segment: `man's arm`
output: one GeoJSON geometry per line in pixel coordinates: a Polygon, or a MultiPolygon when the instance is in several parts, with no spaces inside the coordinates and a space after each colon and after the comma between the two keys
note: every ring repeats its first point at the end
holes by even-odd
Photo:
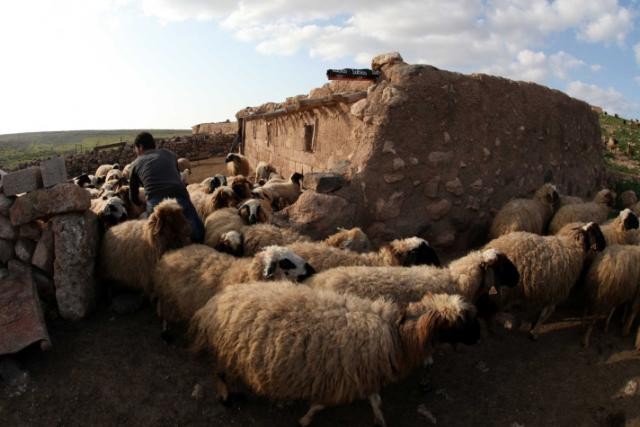
{"type": "Polygon", "coordinates": [[[140,181],[137,174],[135,166],[132,169],[130,178],[129,187],[129,197],[132,203],[136,205],[140,205],[142,204],[139,198],[140,181]]]}

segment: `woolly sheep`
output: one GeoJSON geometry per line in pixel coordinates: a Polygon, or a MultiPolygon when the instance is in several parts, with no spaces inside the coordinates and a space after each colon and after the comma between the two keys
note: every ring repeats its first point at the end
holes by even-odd
{"type": "Polygon", "coordinates": [[[627,208],[620,212],[616,218],[607,222],[601,226],[601,230],[605,238],[607,245],[611,245],[618,244],[622,245],[631,244],[636,244],[638,239],[638,233],[637,231],[640,224],[637,215],[627,208]]]}
{"type": "Polygon", "coordinates": [[[532,199],[513,199],[503,206],[497,214],[494,219],[491,226],[489,235],[492,239],[511,232],[518,231],[525,231],[538,234],[543,234],[559,202],[559,195],[555,186],[547,183],[538,189],[532,199]]]}
{"type": "Polygon", "coordinates": [[[216,188],[227,185],[227,180],[225,176],[221,174],[217,174],[213,176],[205,178],[204,180],[199,183],[196,183],[187,185],[187,189],[190,194],[197,191],[203,192],[207,194],[213,193],[216,188]]]}
{"type": "Polygon", "coordinates": [[[249,176],[252,170],[249,163],[248,159],[244,155],[237,153],[231,153],[226,156],[225,160],[227,171],[229,176],[234,176],[238,175],[249,176]]]}
{"type": "Polygon", "coordinates": [[[131,171],[133,166],[131,163],[127,163],[129,164],[126,164],[122,171],[122,176],[125,178],[129,179],[131,174],[131,171]]]}
{"type": "Polygon", "coordinates": [[[237,228],[229,229],[220,235],[217,244],[212,246],[217,250],[237,256],[253,256],[261,250],[268,246],[274,245],[285,246],[298,241],[310,241],[309,237],[302,235],[295,231],[288,228],[281,228],[271,224],[257,224],[248,226],[244,225],[237,228]]]}
{"type": "Polygon", "coordinates": [[[179,171],[182,172],[188,169],[189,169],[190,171],[191,167],[189,159],[183,157],[177,159],[177,166],[179,171]]]}
{"type": "Polygon", "coordinates": [[[272,208],[270,204],[266,200],[258,199],[247,199],[238,206],[238,212],[247,224],[251,225],[259,223],[267,223],[271,222],[272,208]]]}
{"type": "Polygon", "coordinates": [[[215,248],[220,242],[222,235],[230,231],[242,229],[245,225],[244,221],[235,208],[222,208],[211,213],[204,221],[205,231],[205,238],[204,243],[208,246],[215,248]]]}
{"type": "MultiPolygon", "coordinates": [[[[582,342],[584,346],[588,347],[591,334],[596,321],[595,317],[588,321],[588,316],[608,315],[605,327],[605,333],[607,332],[610,320],[616,308],[624,304],[631,304],[640,288],[640,247],[628,245],[611,245],[595,257],[585,277],[585,288],[587,299],[584,322],[588,325],[582,342]]],[[[629,316],[635,317],[637,311],[629,316]]]]}
{"type": "Polygon", "coordinates": [[[280,210],[285,207],[292,204],[297,200],[301,193],[301,180],[303,179],[303,175],[297,172],[292,174],[288,181],[269,181],[262,187],[262,191],[268,194],[274,206],[274,210],[280,210]]]}
{"type": "Polygon", "coordinates": [[[144,188],[139,188],[139,199],[141,203],[140,205],[135,204],[131,201],[129,193],[129,186],[125,185],[120,187],[114,194],[123,201],[129,219],[136,219],[141,217],[146,211],[146,199],[145,195],[144,188]]]}
{"type": "Polygon", "coordinates": [[[273,173],[276,173],[276,169],[270,164],[261,160],[256,167],[255,174],[255,181],[256,183],[261,180],[268,181],[273,173]]]}
{"type": "Polygon", "coordinates": [[[611,190],[605,189],[597,193],[592,202],[583,203],[563,206],[554,215],[549,225],[549,234],[556,234],[564,225],[575,222],[591,222],[602,223],[606,221],[610,211],[614,204],[615,200],[615,194],[611,190]]]}
{"type": "Polygon", "coordinates": [[[237,206],[240,201],[249,198],[251,191],[250,183],[245,178],[239,175],[235,180],[231,181],[229,186],[224,186],[216,188],[212,194],[206,194],[200,191],[194,191],[190,193],[190,197],[193,204],[200,217],[203,221],[213,212],[219,209],[237,206]]]}
{"type": "Polygon", "coordinates": [[[124,202],[118,197],[113,196],[109,197],[105,197],[102,198],[92,199],[90,209],[97,215],[100,222],[105,230],[119,223],[128,220],[128,214],[124,202]]]}
{"type": "Polygon", "coordinates": [[[458,296],[444,295],[428,295],[405,310],[385,300],[366,300],[353,295],[342,295],[328,291],[321,291],[285,282],[265,284],[259,282],[225,289],[197,312],[192,322],[191,332],[195,335],[195,349],[212,349],[218,372],[216,382],[219,398],[225,401],[229,391],[219,375],[226,373],[242,379],[253,392],[277,400],[302,399],[310,402],[311,408],[298,422],[307,427],[315,413],[327,406],[349,403],[355,400],[368,398],[372,406],[376,425],[385,426],[379,393],[385,385],[395,382],[420,365],[428,348],[436,341],[474,343],[479,340],[479,327],[471,305],[458,296]]]}
{"type": "Polygon", "coordinates": [[[373,245],[366,234],[358,226],[350,229],[338,229],[338,232],[326,238],[323,242],[328,245],[342,249],[346,249],[361,253],[372,251],[373,245]]]}
{"type": "Polygon", "coordinates": [[[592,250],[602,251],[606,245],[602,232],[596,223],[591,222],[583,226],[576,226],[556,236],[542,236],[526,232],[517,232],[504,235],[488,243],[485,247],[495,249],[505,254],[515,265],[520,275],[519,285],[506,296],[511,304],[521,299],[535,308],[542,308],[537,320],[530,331],[530,336],[536,339],[541,325],[553,312],[557,304],[565,300],[579,277],[586,259],[592,250]]]}
{"type": "Polygon", "coordinates": [[[189,176],[191,175],[191,170],[187,168],[180,172],[180,177],[182,182],[185,186],[188,185],[189,176]]]}
{"type": "Polygon", "coordinates": [[[114,165],[110,164],[102,164],[96,169],[95,176],[100,178],[105,177],[107,176],[108,172],[112,170],[114,165]]]}
{"type": "Polygon", "coordinates": [[[165,254],[159,261],[154,273],[154,293],[158,300],[158,311],[164,321],[179,322],[188,321],[211,297],[226,287],[261,280],[283,280],[302,281],[314,274],[314,269],[302,258],[290,250],[282,247],[274,246],[267,247],[253,258],[236,258],[230,255],[221,253],[205,245],[191,245],[165,254]]]}
{"type": "Polygon", "coordinates": [[[122,171],[118,169],[112,169],[107,173],[105,181],[108,182],[117,181],[123,178],[122,173],[122,171]]]}
{"type": "Polygon", "coordinates": [[[327,289],[342,293],[351,293],[364,298],[374,299],[381,297],[402,305],[419,300],[427,293],[440,293],[459,294],[478,304],[484,315],[489,315],[489,307],[485,305],[490,288],[514,287],[519,279],[518,272],[511,261],[501,252],[495,250],[473,251],[465,256],[450,263],[447,267],[427,266],[399,267],[368,267],[358,266],[340,267],[320,272],[305,282],[309,287],[327,289]]]}
{"type": "Polygon", "coordinates": [[[151,279],[157,262],[166,251],[179,248],[189,243],[190,235],[190,229],[189,224],[183,214],[182,209],[175,199],[167,199],[158,204],[147,220],[133,220],[122,223],[110,228],[103,237],[99,259],[101,277],[129,288],[143,291],[146,295],[150,294],[152,287],[151,279]]]}
{"type": "Polygon", "coordinates": [[[560,198],[560,207],[567,205],[574,204],[579,204],[584,203],[583,199],[577,196],[561,195],[560,198]]]}

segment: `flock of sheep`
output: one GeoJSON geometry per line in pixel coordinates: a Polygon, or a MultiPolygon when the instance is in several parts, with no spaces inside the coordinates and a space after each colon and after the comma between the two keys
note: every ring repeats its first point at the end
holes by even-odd
{"type": "MultiPolygon", "coordinates": [[[[142,210],[131,204],[126,183],[128,169],[103,164],[93,177],[85,175],[75,179],[95,196],[93,206],[105,227],[99,259],[99,275],[109,285],[139,291],[155,304],[165,332],[171,323],[187,323],[195,349],[210,351],[215,361],[215,387],[218,398],[225,403],[229,396],[228,377],[242,380],[253,392],[275,400],[304,399],[312,405],[299,422],[305,427],[322,407],[369,398],[377,425],[385,426],[379,394],[382,388],[428,362],[438,343],[475,343],[480,338],[480,319],[490,325],[497,311],[535,310],[536,318],[529,332],[536,339],[542,325],[578,283],[586,297],[583,345],[587,346],[595,321],[607,317],[606,329],[616,308],[625,307],[623,333],[629,335],[640,306],[640,240],[637,215],[627,207],[609,222],[616,194],[602,189],[591,202],[560,195],[553,184],[544,184],[531,199],[512,199],[495,216],[486,246],[442,267],[434,248],[417,236],[395,240],[376,250],[361,229],[341,230],[321,242],[271,223],[272,213],[296,201],[301,192],[302,175],[296,173],[286,180],[269,165],[261,162],[253,172],[245,156],[232,153],[226,157],[228,176],[217,175],[186,187],[206,229],[205,244],[190,244],[190,229],[179,204],[171,198],[160,203],[146,219],[142,210]],[[105,182],[99,190],[92,183],[103,175],[105,182]]],[[[188,160],[180,160],[180,169],[188,171],[188,160]]],[[[640,327],[635,345],[640,351],[640,327]]]]}

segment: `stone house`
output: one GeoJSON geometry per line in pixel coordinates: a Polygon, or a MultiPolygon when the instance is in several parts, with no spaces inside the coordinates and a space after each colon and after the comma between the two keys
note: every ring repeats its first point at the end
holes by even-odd
{"type": "Polygon", "coordinates": [[[237,115],[242,131],[241,150],[254,165],[259,161],[271,162],[285,177],[294,172],[334,171],[344,176],[349,184],[329,195],[305,195],[299,203],[308,203],[328,213],[322,229],[312,224],[321,218],[309,216],[310,209],[294,205],[287,210],[293,225],[318,236],[332,232],[332,227],[359,225],[374,239],[382,240],[411,235],[419,235],[442,247],[468,247],[482,242],[493,215],[500,206],[513,197],[528,197],[545,181],[553,181],[563,193],[587,197],[599,190],[606,180],[598,118],[587,103],[540,85],[480,74],[466,75],[440,70],[428,65],[409,65],[396,53],[373,58],[372,68],[380,70],[383,76],[376,82],[333,81],[305,95],[289,98],[283,103],[270,103],[240,111],[237,115]]]}

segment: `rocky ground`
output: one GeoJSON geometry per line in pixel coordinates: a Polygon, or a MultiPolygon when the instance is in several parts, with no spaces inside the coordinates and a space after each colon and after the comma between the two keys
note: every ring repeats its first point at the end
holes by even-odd
{"type": "MultiPolygon", "coordinates": [[[[45,353],[33,348],[12,359],[2,359],[0,374],[5,380],[0,383],[0,424],[10,426],[143,425],[148,426],[199,425],[290,426],[307,410],[303,402],[273,403],[250,394],[227,409],[216,402],[212,390],[211,365],[206,356],[194,356],[186,348],[180,333],[175,344],[165,344],[159,337],[160,324],[149,306],[133,314],[117,315],[105,307],[88,320],[76,323],[57,321],[49,324],[54,348],[45,353]]],[[[475,346],[444,350],[437,354],[430,392],[424,393],[418,387],[418,373],[383,390],[383,409],[389,426],[425,426],[434,425],[457,426],[640,426],[640,353],[630,351],[632,339],[620,337],[616,326],[608,336],[603,336],[600,329],[594,334],[592,347],[584,351],[579,345],[580,329],[558,321],[577,314],[565,308],[536,343],[521,333],[498,331],[475,346]]],[[[371,426],[372,416],[368,404],[363,401],[325,410],[316,416],[314,426],[371,426]]]]}

